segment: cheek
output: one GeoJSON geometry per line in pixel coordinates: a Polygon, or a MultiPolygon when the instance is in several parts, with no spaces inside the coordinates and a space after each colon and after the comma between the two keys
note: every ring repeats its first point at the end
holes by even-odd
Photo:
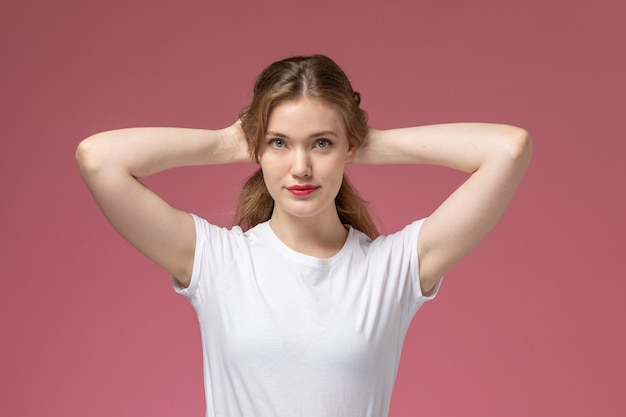
{"type": "Polygon", "coordinates": [[[279,170],[279,162],[276,158],[272,158],[270,154],[266,154],[260,158],[259,162],[259,166],[263,172],[265,176],[271,177],[276,174],[274,173],[279,170]]]}
{"type": "Polygon", "coordinates": [[[271,158],[264,157],[259,162],[259,166],[261,170],[264,183],[270,193],[274,198],[275,190],[278,186],[279,187],[285,175],[285,170],[280,161],[275,158],[271,158]]]}
{"type": "Polygon", "coordinates": [[[276,199],[276,195],[277,183],[276,179],[271,176],[271,173],[268,173],[264,171],[262,171],[262,177],[264,185],[271,198],[274,200],[276,199]]]}
{"type": "Polygon", "coordinates": [[[324,171],[328,180],[332,180],[335,182],[341,183],[345,170],[345,164],[343,159],[339,158],[332,161],[329,161],[324,171]]]}

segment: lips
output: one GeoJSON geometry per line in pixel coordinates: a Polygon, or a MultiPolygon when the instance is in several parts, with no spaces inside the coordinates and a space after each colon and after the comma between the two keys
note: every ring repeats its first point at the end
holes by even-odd
{"type": "Polygon", "coordinates": [[[311,185],[296,185],[288,187],[289,190],[296,190],[301,191],[313,189],[317,188],[317,186],[311,185]]]}
{"type": "Polygon", "coordinates": [[[288,191],[297,196],[303,196],[308,195],[312,193],[318,188],[320,188],[318,186],[307,184],[303,184],[305,185],[295,185],[288,187],[287,188],[288,191]]]}

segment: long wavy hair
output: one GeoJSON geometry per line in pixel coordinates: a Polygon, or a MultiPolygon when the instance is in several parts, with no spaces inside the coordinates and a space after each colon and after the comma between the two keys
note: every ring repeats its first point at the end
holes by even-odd
{"type": "MultiPolygon", "coordinates": [[[[331,59],[322,55],[295,56],[272,63],[261,72],[254,85],[252,104],[240,114],[243,130],[247,140],[251,158],[258,163],[261,143],[264,139],[272,110],[280,103],[302,97],[310,97],[331,105],[337,110],[345,126],[350,146],[357,148],[362,144],[368,134],[367,115],[360,107],[360,94],[354,91],[344,71],[331,59]]],[[[274,206],[274,202],[265,185],[262,171],[260,168],[247,180],[242,189],[238,200],[235,223],[246,230],[270,219],[274,206]]],[[[351,184],[344,173],[343,180],[335,200],[336,209],[342,223],[347,224],[373,238],[380,234],[368,211],[366,203],[351,184]]]]}

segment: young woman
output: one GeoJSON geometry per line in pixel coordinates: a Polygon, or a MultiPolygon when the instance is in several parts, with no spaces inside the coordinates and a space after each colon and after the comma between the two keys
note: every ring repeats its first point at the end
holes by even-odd
{"type": "Polygon", "coordinates": [[[474,248],[495,227],[521,181],[531,155],[531,144],[527,131],[503,124],[463,123],[384,130],[369,129],[359,98],[343,71],[329,57],[317,56],[293,57],[269,65],[256,80],[253,102],[233,125],[218,131],[170,128],[138,128],[104,132],[85,139],[77,148],[77,160],[84,179],[107,219],[131,244],[174,276],[176,290],[186,296],[197,312],[202,336],[207,416],[387,416],[402,345],[410,320],[423,303],[434,296],[442,276],[474,248]],[[469,178],[430,215],[389,236],[380,236],[362,201],[343,174],[346,163],[377,164],[437,164],[470,173],[469,178]],[[258,163],[259,169],[245,184],[239,202],[236,226],[230,229],[219,227],[167,204],[137,179],[178,166],[244,162],[258,163]]]}

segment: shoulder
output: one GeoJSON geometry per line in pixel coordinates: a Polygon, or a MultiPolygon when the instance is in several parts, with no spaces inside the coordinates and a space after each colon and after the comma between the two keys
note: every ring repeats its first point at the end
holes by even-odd
{"type": "Polygon", "coordinates": [[[389,234],[379,236],[371,243],[375,248],[380,247],[395,247],[404,245],[413,246],[412,248],[416,249],[417,240],[421,229],[426,219],[424,218],[412,222],[404,227],[400,230],[389,234]]]}
{"type": "Polygon", "coordinates": [[[196,232],[200,235],[209,237],[232,236],[242,236],[245,234],[240,227],[236,225],[231,227],[220,226],[210,222],[206,219],[200,216],[193,213],[190,214],[194,221],[196,232]]]}
{"type": "Polygon", "coordinates": [[[239,226],[228,227],[216,225],[197,215],[191,214],[194,221],[196,233],[196,254],[209,252],[219,256],[220,254],[224,256],[228,253],[238,249],[241,245],[245,244],[246,235],[239,226]]]}
{"type": "Polygon", "coordinates": [[[371,262],[383,264],[398,263],[417,264],[417,242],[420,231],[425,219],[419,219],[407,225],[400,230],[389,234],[379,236],[373,240],[361,232],[355,229],[351,229],[350,238],[352,251],[361,250],[371,262]]]}
{"type": "Polygon", "coordinates": [[[243,253],[245,253],[247,244],[245,234],[239,226],[227,227],[216,225],[210,222],[204,218],[192,213],[190,213],[195,225],[196,241],[191,277],[189,283],[181,286],[181,293],[183,288],[189,286],[184,292],[186,295],[190,296],[194,294],[200,282],[210,282],[213,278],[219,276],[234,262],[241,262],[243,253]]]}

